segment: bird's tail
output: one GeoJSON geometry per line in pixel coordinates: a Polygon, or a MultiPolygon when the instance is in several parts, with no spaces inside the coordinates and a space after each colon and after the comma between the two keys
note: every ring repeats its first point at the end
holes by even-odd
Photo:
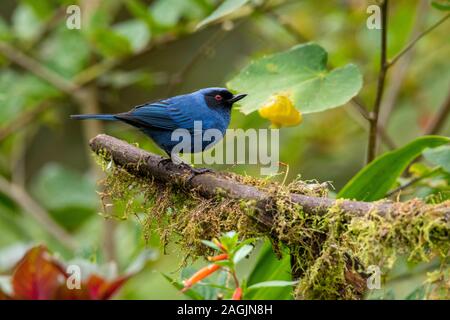
{"type": "Polygon", "coordinates": [[[71,115],[70,117],[71,119],[80,120],[92,119],[101,120],[114,121],[119,120],[112,114],[83,114],[79,115],[71,115]]]}

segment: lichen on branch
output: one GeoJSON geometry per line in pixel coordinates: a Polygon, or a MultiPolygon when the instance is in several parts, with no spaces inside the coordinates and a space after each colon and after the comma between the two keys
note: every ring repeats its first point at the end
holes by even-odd
{"type": "Polygon", "coordinates": [[[287,246],[290,250],[293,275],[301,280],[294,291],[297,298],[320,299],[347,299],[362,298],[366,291],[367,266],[376,265],[386,274],[400,255],[406,255],[410,261],[417,262],[440,259],[441,265],[435,278],[445,281],[434,281],[434,285],[446,285],[448,274],[448,255],[450,248],[450,201],[434,204],[427,204],[417,199],[401,203],[384,201],[368,203],[345,200],[334,200],[327,197],[327,185],[296,180],[285,187],[272,181],[226,173],[203,174],[190,179],[187,172],[175,165],[159,166],[160,157],[153,155],[112,137],[101,135],[91,140],[91,146],[98,156],[99,161],[107,175],[103,183],[103,190],[100,195],[104,203],[113,203],[122,220],[136,214],[142,223],[145,238],[157,231],[164,246],[171,241],[178,243],[188,257],[194,258],[212,254],[207,247],[201,244],[201,240],[214,238],[225,232],[233,230],[238,232],[241,238],[266,237],[272,241],[275,251],[280,246],[287,246]]]}

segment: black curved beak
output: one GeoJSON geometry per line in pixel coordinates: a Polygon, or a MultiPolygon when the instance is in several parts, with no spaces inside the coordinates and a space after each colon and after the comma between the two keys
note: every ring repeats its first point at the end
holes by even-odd
{"type": "Polygon", "coordinates": [[[234,95],[231,99],[228,99],[228,102],[232,104],[246,97],[248,95],[246,94],[236,94],[238,95],[234,95]]]}

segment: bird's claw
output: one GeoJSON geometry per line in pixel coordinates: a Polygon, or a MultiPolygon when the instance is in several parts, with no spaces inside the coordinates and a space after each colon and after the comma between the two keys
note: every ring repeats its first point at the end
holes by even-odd
{"type": "Polygon", "coordinates": [[[197,174],[212,173],[213,171],[214,170],[207,168],[196,168],[190,167],[191,172],[195,173],[193,174],[197,174]]]}
{"type": "Polygon", "coordinates": [[[173,163],[171,159],[169,158],[165,158],[163,159],[158,162],[158,166],[162,165],[164,168],[167,164],[172,163],[173,163]]]}
{"type": "Polygon", "coordinates": [[[192,179],[196,176],[202,174],[215,172],[211,169],[207,168],[194,168],[186,164],[183,165],[186,167],[189,171],[190,169],[190,174],[188,178],[187,179],[187,183],[190,183],[192,179]]]}
{"type": "MultiPolygon", "coordinates": [[[[187,177],[187,182],[190,183],[192,179],[196,176],[201,174],[215,172],[211,169],[207,168],[195,168],[186,163],[182,162],[178,164],[175,165],[177,165],[181,168],[187,169],[190,173],[188,179],[187,177]]],[[[164,158],[158,162],[158,166],[160,165],[165,166],[171,163],[176,164],[169,158],[164,158]]]]}

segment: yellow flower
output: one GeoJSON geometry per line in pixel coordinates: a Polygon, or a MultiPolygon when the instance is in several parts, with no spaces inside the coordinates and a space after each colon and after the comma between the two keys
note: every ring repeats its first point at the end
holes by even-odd
{"type": "Polygon", "coordinates": [[[260,116],[271,121],[272,126],[276,128],[299,125],[302,121],[302,116],[300,112],[296,109],[289,97],[285,95],[273,95],[269,100],[269,101],[260,108],[259,111],[260,116]]]}

